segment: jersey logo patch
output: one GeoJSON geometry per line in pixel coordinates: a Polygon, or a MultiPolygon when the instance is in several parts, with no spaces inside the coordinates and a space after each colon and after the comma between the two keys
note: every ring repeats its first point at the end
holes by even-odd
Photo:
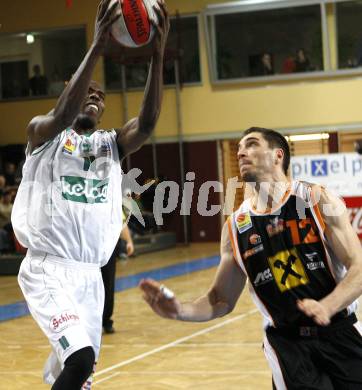
{"type": "Polygon", "coordinates": [[[323,261],[319,258],[319,256],[317,252],[312,252],[314,253],[305,254],[306,257],[308,261],[306,265],[309,270],[314,271],[318,269],[325,269],[325,265],[323,261]]]}
{"type": "Polygon", "coordinates": [[[110,142],[106,141],[107,140],[102,139],[101,148],[101,154],[102,156],[106,156],[111,153],[111,146],[110,142]]]}
{"type": "Polygon", "coordinates": [[[305,285],[309,283],[309,280],[307,276],[301,260],[299,258],[296,249],[292,247],[292,249],[285,251],[278,252],[277,254],[272,257],[268,257],[268,261],[278,288],[282,292],[295,288],[301,285],[305,285]]]}
{"type": "Polygon", "coordinates": [[[73,138],[68,137],[65,143],[63,148],[63,152],[71,155],[75,151],[76,145],[74,140],[71,139],[73,138]]]}
{"type": "Polygon", "coordinates": [[[62,197],[67,200],[76,202],[85,203],[107,203],[108,201],[107,193],[109,184],[108,179],[105,180],[87,179],[81,177],[67,176],[61,176],[62,193],[62,197]]]}
{"type": "Polygon", "coordinates": [[[250,244],[255,245],[261,244],[261,236],[258,234],[252,234],[249,238],[250,244]]]}
{"type": "Polygon", "coordinates": [[[264,249],[264,248],[263,244],[259,244],[259,245],[244,252],[242,256],[244,260],[245,260],[254,255],[258,253],[263,251],[264,249]]]}
{"type": "Polygon", "coordinates": [[[249,214],[245,214],[241,213],[240,214],[236,216],[236,225],[239,232],[240,233],[242,233],[246,231],[252,227],[252,223],[251,218],[249,214]]]}
{"type": "Polygon", "coordinates": [[[270,269],[268,267],[267,269],[263,271],[258,273],[253,283],[255,287],[259,287],[257,286],[265,284],[273,280],[273,276],[270,269]]]}
{"type": "Polygon", "coordinates": [[[267,232],[269,237],[273,237],[275,235],[280,233],[284,231],[284,221],[283,219],[279,219],[279,217],[276,217],[272,219],[271,218],[270,222],[266,227],[267,232]]]}

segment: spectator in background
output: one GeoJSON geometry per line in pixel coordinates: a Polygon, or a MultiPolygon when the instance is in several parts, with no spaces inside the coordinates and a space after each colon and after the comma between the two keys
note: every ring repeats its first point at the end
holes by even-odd
{"type": "Polygon", "coordinates": [[[6,181],[5,176],[1,174],[0,177],[0,200],[3,196],[6,188],[6,181]]]}
{"type": "Polygon", "coordinates": [[[270,53],[267,52],[263,54],[261,58],[263,75],[272,75],[276,72],[274,72],[274,67],[272,57],[270,53]]]}
{"type": "Polygon", "coordinates": [[[348,58],[346,66],[348,68],[356,68],[358,65],[358,61],[354,58],[348,58]]]}
{"type": "Polygon", "coordinates": [[[253,63],[255,57],[256,59],[255,63],[252,66],[252,75],[255,76],[261,76],[274,75],[274,68],[273,61],[271,53],[265,51],[262,55],[258,56],[253,56],[253,63]]]}
{"type": "Polygon", "coordinates": [[[11,214],[13,206],[13,195],[11,191],[5,191],[1,198],[0,205],[0,252],[5,252],[11,249],[11,237],[13,229],[11,223],[11,214]]]}
{"type": "Polygon", "coordinates": [[[305,51],[303,48],[299,48],[296,53],[295,64],[295,72],[307,72],[312,70],[309,59],[306,55],[305,51]]]}
{"type": "Polygon", "coordinates": [[[288,55],[283,62],[282,69],[282,73],[285,74],[289,74],[295,72],[295,66],[296,68],[295,59],[293,55],[288,55]]]}
{"type": "Polygon", "coordinates": [[[15,172],[15,182],[17,186],[19,185],[22,179],[22,175],[23,167],[25,163],[25,161],[26,149],[27,145],[24,145],[23,148],[23,156],[24,156],[22,160],[18,163],[15,172]]]}
{"type": "Polygon", "coordinates": [[[3,195],[1,199],[0,206],[0,227],[3,228],[7,225],[11,223],[11,215],[13,204],[13,195],[12,191],[8,190],[6,190],[3,195]]]}
{"type": "Polygon", "coordinates": [[[12,186],[16,185],[15,175],[16,171],[16,166],[14,163],[10,162],[6,162],[5,165],[4,171],[4,175],[6,180],[6,185],[8,186],[12,186]]]}
{"type": "Polygon", "coordinates": [[[51,80],[49,88],[49,95],[54,96],[60,96],[60,95],[63,91],[65,87],[65,81],[61,79],[61,77],[57,69],[58,68],[55,68],[53,74],[52,72],[51,80]]]}
{"type": "Polygon", "coordinates": [[[34,76],[30,78],[29,82],[29,86],[30,90],[32,96],[47,95],[48,93],[48,81],[46,77],[47,76],[41,75],[41,71],[40,66],[37,64],[33,66],[33,68],[34,76]]]}

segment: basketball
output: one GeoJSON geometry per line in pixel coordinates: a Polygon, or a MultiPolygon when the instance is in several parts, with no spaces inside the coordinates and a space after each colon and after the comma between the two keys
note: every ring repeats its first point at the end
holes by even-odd
{"type": "MultiPolygon", "coordinates": [[[[151,23],[152,20],[157,22],[158,19],[156,14],[153,9],[153,6],[158,2],[155,0],[124,0],[122,5],[120,4],[122,8],[122,13],[120,17],[113,25],[111,31],[113,38],[122,45],[128,47],[138,47],[146,45],[152,40],[154,33],[154,27],[151,23]]],[[[115,1],[119,3],[121,2],[119,0],[110,1],[109,8],[113,5],[115,1]]]]}

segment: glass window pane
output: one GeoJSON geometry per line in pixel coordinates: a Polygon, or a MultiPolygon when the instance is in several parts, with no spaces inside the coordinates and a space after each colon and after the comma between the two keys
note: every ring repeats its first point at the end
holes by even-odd
{"type": "Polygon", "coordinates": [[[362,8],[362,1],[349,1],[336,4],[337,14],[338,47],[338,61],[340,69],[353,68],[362,66],[362,32],[361,28],[362,8]]]}
{"type": "Polygon", "coordinates": [[[0,95],[2,99],[32,96],[58,96],[64,88],[66,82],[76,70],[85,55],[86,47],[86,37],[84,28],[41,31],[29,33],[6,34],[0,35],[0,95]]]}
{"type": "Polygon", "coordinates": [[[323,70],[321,14],[319,5],[267,10],[219,15],[215,16],[216,54],[218,79],[229,79],[303,72],[323,70]]]}
{"type": "MultiPolygon", "coordinates": [[[[164,67],[164,81],[166,85],[175,83],[174,68],[174,60],[178,52],[178,47],[181,54],[180,65],[180,76],[181,82],[188,83],[201,82],[199,51],[198,20],[197,16],[190,16],[188,17],[172,18],[170,31],[167,44],[164,67]]],[[[105,77],[107,90],[118,90],[122,88],[122,81],[121,61],[116,59],[110,51],[110,55],[105,57],[105,77]]],[[[144,63],[137,63],[130,65],[126,65],[126,78],[127,88],[143,88],[146,82],[148,73],[148,65],[144,63]]],[[[139,61],[139,57],[134,60],[139,61]]],[[[128,61],[132,62],[132,58],[128,61]]]]}
{"type": "Polygon", "coordinates": [[[180,81],[184,83],[201,82],[199,49],[198,22],[197,17],[182,17],[179,19],[172,19],[170,32],[166,52],[168,59],[165,63],[165,67],[164,80],[165,84],[175,84],[174,60],[177,56],[178,48],[180,52],[180,81]]]}

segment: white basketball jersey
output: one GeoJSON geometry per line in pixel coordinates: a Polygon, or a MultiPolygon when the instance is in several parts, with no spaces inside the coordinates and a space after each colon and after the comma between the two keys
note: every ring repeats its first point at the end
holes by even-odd
{"type": "Polygon", "coordinates": [[[52,140],[36,149],[30,154],[26,151],[26,160],[23,170],[23,178],[16,197],[12,214],[12,222],[17,239],[24,247],[81,262],[102,265],[106,264],[112,253],[119,237],[122,227],[122,212],[121,169],[115,131],[110,132],[99,130],[90,135],[80,135],[68,128],[52,140]]]}

